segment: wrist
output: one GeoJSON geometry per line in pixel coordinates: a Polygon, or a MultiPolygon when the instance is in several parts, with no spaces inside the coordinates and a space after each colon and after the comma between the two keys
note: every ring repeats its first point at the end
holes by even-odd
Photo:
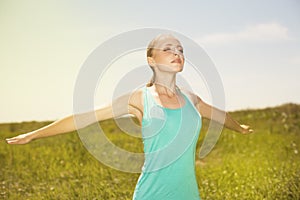
{"type": "Polygon", "coordinates": [[[36,138],[36,134],[38,134],[34,131],[32,132],[31,132],[24,134],[25,138],[30,141],[36,138]]]}

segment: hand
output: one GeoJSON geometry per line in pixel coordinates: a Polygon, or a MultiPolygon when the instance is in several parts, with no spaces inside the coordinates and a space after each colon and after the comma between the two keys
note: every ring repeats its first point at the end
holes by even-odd
{"type": "Polygon", "coordinates": [[[28,143],[33,139],[30,137],[31,133],[26,133],[28,134],[22,134],[12,138],[7,138],[6,141],[8,144],[24,144],[28,143]]]}
{"type": "Polygon", "coordinates": [[[251,127],[247,125],[240,125],[241,129],[241,133],[244,134],[246,134],[253,133],[253,129],[249,128],[251,127]]]}

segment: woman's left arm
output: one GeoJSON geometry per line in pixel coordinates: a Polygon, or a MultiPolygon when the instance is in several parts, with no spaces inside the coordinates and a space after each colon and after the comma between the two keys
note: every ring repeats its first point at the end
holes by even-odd
{"type": "Polygon", "coordinates": [[[247,125],[240,124],[235,120],[226,112],[216,108],[206,103],[200,99],[197,95],[196,97],[196,101],[195,105],[202,117],[209,119],[211,119],[220,123],[224,123],[224,125],[225,127],[230,129],[244,134],[251,133],[254,131],[247,125]]]}

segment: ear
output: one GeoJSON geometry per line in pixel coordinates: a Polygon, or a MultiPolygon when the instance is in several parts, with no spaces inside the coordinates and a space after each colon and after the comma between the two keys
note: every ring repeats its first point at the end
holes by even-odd
{"type": "Polygon", "coordinates": [[[148,64],[152,67],[156,65],[154,64],[156,64],[154,59],[151,57],[147,57],[148,64]]]}

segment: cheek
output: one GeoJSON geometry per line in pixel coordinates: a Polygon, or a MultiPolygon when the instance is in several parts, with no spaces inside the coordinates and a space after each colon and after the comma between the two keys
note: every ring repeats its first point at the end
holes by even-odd
{"type": "Polygon", "coordinates": [[[158,56],[153,57],[153,61],[156,63],[161,63],[162,60],[160,56],[156,55],[158,56]]]}
{"type": "Polygon", "coordinates": [[[162,54],[164,55],[160,54],[158,55],[156,55],[155,60],[157,63],[165,62],[169,61],[172,57],[172,54],[162,54]]]}

